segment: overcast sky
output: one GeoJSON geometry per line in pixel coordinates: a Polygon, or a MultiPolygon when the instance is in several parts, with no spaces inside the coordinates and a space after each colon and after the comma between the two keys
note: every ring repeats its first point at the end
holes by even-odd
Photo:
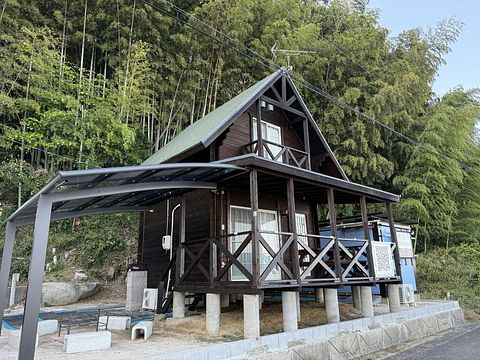
{"type": "Polygon", "coordinates": [[[370,0],[370,7],[380,9],[380,24],[391,31],[391,36],[395,36],[403,30],[420,27],[425,29],[429,26],[433,27],[440,20],[454,16],[464,24],[462,32],[456,43],[452,47],[452,52],[446,56],[447,64],[440,69],[439,75],[433,86],[434,90],[438,95],[442,95],[458,85],[462,85],[465,89],[480,87],[480,0],[457,0],[453,1],[443,0],[370,0]]]}

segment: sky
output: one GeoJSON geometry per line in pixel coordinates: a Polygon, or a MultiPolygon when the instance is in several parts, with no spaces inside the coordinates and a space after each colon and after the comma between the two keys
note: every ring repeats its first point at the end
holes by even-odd
{"type": "Polygon", "coordinates": [[[452,51],[446,57],[447,64],[440,69],[439,74],[433,85],[434,92],[441,96],[453,88],[460,85],[465,89],[480,87],[480,0],[371,0],[370,7],[380,9],[380,24],[384,27],[390,29],[390,36],[396,36],[403,30],[419,27],[426,29],[435,26],[437,22],[443,19],[454,17],[464,23],[462,32],[456,42],[451,47],[452,51]]]}

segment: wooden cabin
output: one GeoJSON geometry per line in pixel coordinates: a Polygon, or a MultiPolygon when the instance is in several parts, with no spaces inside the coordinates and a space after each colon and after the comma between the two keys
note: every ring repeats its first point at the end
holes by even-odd
{"type": "MultiPolygon", "coordinates": [[[[346,285],[372,285],[380,283],[397,283],[401,281],[398,247],[395,241],[383,243],[370,238],[367,211],[367,203],[383,203],[393,225],[391,205],[399,200],[399,196],[349,181],[289,76],[288,71],[282,69],[268,76],[188,127],[143,163],[156,164],[168,162],[187,163],[224,163],[237,165],[245,170],[238,175],[221,179],[216,190],[198,189],[189,191],[173,190],[169,193],[170,199],[162,201],[163,193],[153,197],[154,211],[141,214],[138,261],[148,268],[148,287],[159,289],[166,297],[160,302],[159,311],[164,311],[170,303],[172,292],[203,294],[259,294],[262,290],[297,291],[302,288],[333,288],[346,285]],[[346,239],[336,235],[336,207],[342,204],[355,204],[360,211],[364,227],[364,238],[346,239]],[[330,220],[331,236],[320,236],[319,221],[330,220]],[[172,235],[172,248],[165,250],[162,246],[162,237],[172,235]]],[[[187,168],[168,176],[165,180],[188,176],[199,184],[209,179],[197,175],[196,170],[187,168]]]]}

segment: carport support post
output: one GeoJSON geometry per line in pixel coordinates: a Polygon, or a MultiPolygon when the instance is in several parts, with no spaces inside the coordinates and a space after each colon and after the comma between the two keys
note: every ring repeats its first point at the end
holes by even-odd
{"type": "Polygon", "coordinates": [[[11,262],[16,231],[17,227],[14,222],[8,221],[6,226],[5,239],[3,250],[2,260],[1,264],[0,273],[0,336],[2,331],[3,316],[5,308],[5,301],[7,294],[9,275],[11,266],[11,262]]]}
{"type": "Polygon", "coordinates": [[[38,321],[42,291],[42,286],[44,271],[46,254],[51,217],[52,199],[44,195],[40,195],[38,200],[35,224],[31,258],[28,279],[27,294],[20,342],[19,355],[19,359],[34,359],[38,321]]]}

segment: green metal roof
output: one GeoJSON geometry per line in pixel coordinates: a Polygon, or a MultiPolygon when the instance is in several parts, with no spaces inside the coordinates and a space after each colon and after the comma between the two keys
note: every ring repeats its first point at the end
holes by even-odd
{"type": "Polygon", "coordinates": [[[253,100],[281,74],[282,70],[278,70],[249,88],[224,104],[206,115],[189,126],[159,150],[142,163],[143,165],[158,164],[166,161],[200,144],[207,146],[206,141],[210,135],[218,129],[224,126],[229,126],[229,122],[234,119],[239,112],[253,100]]]}

